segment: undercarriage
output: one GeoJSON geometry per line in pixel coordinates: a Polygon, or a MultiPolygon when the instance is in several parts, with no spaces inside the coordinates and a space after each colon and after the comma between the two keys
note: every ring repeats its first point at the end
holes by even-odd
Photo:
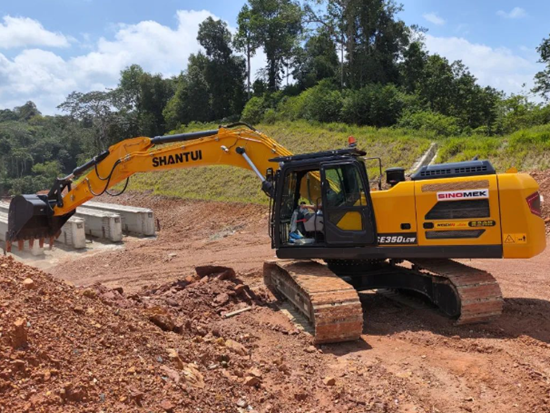
{"type": "Polygon", "coordinates": [[[503,304],[502,293],[496,280],[488,273],[449,259],[420,259],[409,261],[381,260],[328,260],[326,265],[311,261],[275,260],[264,263],[264,278],[266,285],[292,302],[308,319],[315,328],[315,343],[331,343],[358,339],[362,333],[363,315],[357,291],[377,289],[390,289],[400,291],[413,291],[427,298],[449,317],[454,318],[458,325],[489,322],[500,316],[503,304]]]}

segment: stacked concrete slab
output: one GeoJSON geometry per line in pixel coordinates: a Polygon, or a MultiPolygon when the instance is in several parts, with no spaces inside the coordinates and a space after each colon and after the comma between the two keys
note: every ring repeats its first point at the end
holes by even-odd
{"type": "MultiPolygon", "coordinates": [[[[31,242],[25,240],[23,250],[29,252],[35,256],[44,255],[44,248],[40,246],[38,240],[34,240],[31,246],[31,242]]],[[[0,240],[6,241],[6,236],[8,229],[8,214],[0,211],[0,240]]],[[[14,245],[13,248],[18,248],[18,245],[14,245]]]]}
{"type": "Polygon", "coordinates": [[[153,211],[149,209],[129,206],[97,202],[87,202],[85,205],[86,208],[97,210],[106,211],[120,215],[122,222],[122,228],[125,233],[141,236],[155,236],[155,223],[153,211]]]}
{"type": "Polygon", "coordinates": [[[64,225],[61,230],[61,234],[57,240],[60,242],[76,249],[82,249],[86,248],[85,221],[81,218],[76,217],[72,216],[64,225]]]}
{"type": "Polygon", "coordinates": [[[122,224],[120,215],[109,212],[82,207],[78,207],[75,216],[84,220],[85,222],[85,230],[87,235],[91,235],[95,237],[109,240],[113,242],[118,242],[122,241],[122,224]]]}

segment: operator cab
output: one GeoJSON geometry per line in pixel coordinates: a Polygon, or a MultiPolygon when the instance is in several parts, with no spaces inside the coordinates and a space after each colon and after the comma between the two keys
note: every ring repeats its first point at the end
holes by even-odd
{"type": "Polygon", "coordinates": [[[365,166],[361,158],[366,153],[353,148],[276,158],[270,160],[279,163],[280,167],[274,178],[275,188],[271,211],[271,233],[273,246],[278,249],[294,249],[299,250],[323,247],[352,247],[376,244],[376,232],[374,216],[365,166]]]}

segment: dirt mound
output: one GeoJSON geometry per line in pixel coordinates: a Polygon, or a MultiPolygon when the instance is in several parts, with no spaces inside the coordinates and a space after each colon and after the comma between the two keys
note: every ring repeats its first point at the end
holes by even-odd
{"type": "MultiPolygon", "coordinates": [[[[339,376],[327,376],[327,360],[336,361],[336,356],[324,355],[311,344],[311,337],[297,329],[283,314],[274,312],[266,305],[267,293],[260,289],[254,291],[240,281],[232,270],[224,267],[200,267],[196,273],[174,282],[128,295],[120,288],[110,289],[100,285],[79,289],[11,259],[0,257],[0,299],[2,312],[0,350],[0,411],[32,412],[37,411],[60,412],[124,411],[181,412],[201,410],[205,412],[238,411],[276,412],[299,411],[364,411],[366,405],[373,411],[398,411],[391,394],[399,394],[399,381],[386,377],[382,367],[370,364],[343,384],[339,376]],[[235,317],[230,315],[239,310],[246,310],[235,317]],[[369,385],[364,389],[367,371],[369,385]]],[[[329,369],[344,375],[348,365],[329,369]]]]}

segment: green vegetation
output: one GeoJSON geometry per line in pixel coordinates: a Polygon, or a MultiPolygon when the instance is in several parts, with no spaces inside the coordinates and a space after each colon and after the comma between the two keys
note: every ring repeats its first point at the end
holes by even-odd
{"type": "MultiPolygon", "coordinates": [[[[70,173],[74,167],[121,140],[136,136],[158,136],[173,130],[194,130],[243,120],[256,125],[296,153],[341,147],[348,135],[355,135],[371,156],[381,156],[385,166],[398,165],[409,168],[434,140],[440,145],[439,161],[465,160],[477,156],[490,158],[500,171],[514,165],[522,169],[549,168],[550,105],[533,102],[521,95],[506,96],[503,92],[480,85],[461,61],[451,62],[438,54],[429,54],[424,44],[424,28],[407,25],[398,17],[402,7],[392,0],[247,0],[238,16],[237,32],[233,35],[225,22],[209,17],[200,24],[196,38],[204,49],[190,56],[186,67],[178,76],[168,77],[146,72],[136,64],[122,70],[118,86],[105,91],[73,92],[58,107],[64,115],[43,116],[31,101],[17,108],[0,110],[0,195],[33,192],[50,187],[54,177],[70,173]],[[266,67],[257,73],[251,73],[251,59],[260,49],[266,54],[266,67]]],[[[219,168],[144,175],[136,178],[131,188],[185,197],[265,202],[253,174],[219,168]]],[[[546,99],[550,96],[550,41],[544,38],[537,51],[546,68],[536,75],[534,92],[546,99]]],[[[377,177],[376,167],[369,165],[370,177],[377,177]]]]}

